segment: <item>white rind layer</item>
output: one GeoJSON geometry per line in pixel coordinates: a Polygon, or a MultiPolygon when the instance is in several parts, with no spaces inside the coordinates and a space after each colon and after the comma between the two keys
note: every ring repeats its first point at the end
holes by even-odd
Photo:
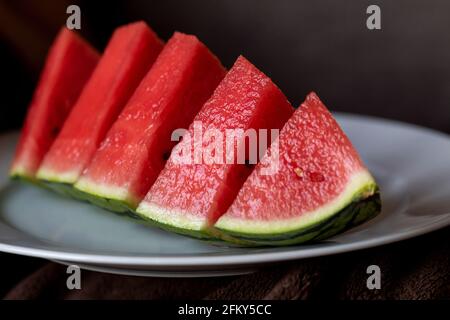
{"type": "Polygon", "coordinates": [[[372,176],[366,169],[353,175],[350,179],[344,190],[340,195],[330,202],[313,211],[304,213],[300,217],[296,217],[288,219],[278,220],[272,220],[268,221],[243,219],[232,217],[225,214],[220,218],[214,226],[218,229],[235,233],[262,235],[280,234],[307,228],[329,218],[343,209],[358,197],[362,196],[367,197],[375,193],[376,189],[376,184],[372,176]]]}
{"type": "Polygon", "coordinates": [[[129,194],[129,191],[125,188],[112,185],[101,184],[93,181],[88,178],[82,177],[75,183],[74,188],[80,191],[91,195],[96,197],[120,201],[126,203],[131,207],[136,207],[139,201],[136,198],[129,194]]]}
{"type": "Polygon", "coordinates": [[[18,177],[33,178],[33,173],[26,169],[26,167],[22,165],[18,164],[15,164],[11,169],[9,175],[12,177],[18,177]]]}
{"type": "Polygon", "coordinates": [[[38,171],[35,177],[39,180],[58,183],[73,184],[76,182],[79,176],[78,172],[70,171],[63,172],[59,172],[43,167],[41,167],[38,171]]]}
{"type": "Polygon", "coordinates": [[[206,219],[201,218],[190,213],[184,212],[177,210],[173,210],[167,209],[144,200],[139,205],[136,211],[139,215],[157,222],[163,224],[172,226],[178,228],[182,229],[186,229],[194,231],[199,231],[204,230],[207,226],[206,219]]]}

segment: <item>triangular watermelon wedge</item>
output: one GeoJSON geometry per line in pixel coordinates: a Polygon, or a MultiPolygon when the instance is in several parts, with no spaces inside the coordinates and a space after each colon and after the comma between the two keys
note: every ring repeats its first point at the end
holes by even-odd
{"type": "Polygon", "coordinates": [[[47,183],[57,191],[71,192],[71,185],[76,182],[84,169],[88,164],[110,127],[117,117],[136,88],[155,60],[163,46],[162,42],[145,22],[140,21],[117,28],[114,32],[97,66],[68,117],[61,131],[48,152],[45,156],[37,174],[38,179],[47,183]]]}
{"type": "Polygon", "coordinates": [[[230,208],[215,224],[216,234],[226,240],[248,245],[288,245],[327,238],[350,227],[361,223],[375,216],[380,210],[380,201],[377,184],[365,166],[349,140],[332,116],[316,95],[312,92],[283,128],[278,139],[274,142],[264,157],[246,181],[230,208]],[[261,174],[267,164],[273,165],[275,160],[279,169],[270,175],[261,174]],[[278,149],[279,157],[273,157],[271,153],[278,149]]]}
{"type": "Polygon", "coordinates": [[[99,53],[84,40],[74,32],[62,27],[50,49],[31,103],[29,108],[10,172],[11,177],[33,180],[44,156],[52,144],[85,84],[91,75],[99,59],[99,53]]]}
{"type": "Polygon", "coordinates": [[[233,200],[251,170],[246,164],[237,161],[238,146],[243,146],[245,137],[237,135],[232,148],[224,146],[222,155],[218,154],[221,161],[207,162],[203,153],[203,160],[189,163],[180,163],[176,158],[186,150],[192,150],[191,155],[196,154],[196,145],[201,145],[203,150],[210,150],[219,140],[204,138],[202,142],[195,142],[196,126],[201,126],[205,132],[216,132],[224,137],[222,141],[225,146],[227,131],[238,129],[244,130],[280,129],[293,112],[293,108],[282,93],[271,80],[241,55],[196,117],[188,132],[190,140],[186,134],[182,140],[174,149],[165,167],[148,193],[137,209],[137,213],[145,219],[149,219],[164,228],[196,237],[209,237],[208,229],[226,210],[233,200]],[[231,162],[226,160],[230,154],[234,154],[231,162]]]}

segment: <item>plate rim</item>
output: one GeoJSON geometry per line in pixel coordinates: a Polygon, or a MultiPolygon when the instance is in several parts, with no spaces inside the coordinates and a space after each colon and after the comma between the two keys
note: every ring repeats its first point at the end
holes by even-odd
{"type": "Polygon", "coordinates": [[[230,254],[224,253],[211,256],[206,255],[196,256],[156,255],[141,257],[110,255],[83,253],[76,253],[45,249],[33,248],[23,246],[0,243],[0,251],[8,253],[16,254],[52,260],[61,260],[69,262],[81,262],[87,264],[96,264],[106,266],[128,266],[133,265],[137,266],[160,267],[196,267],[196,269],[203,266],[207,267],[263,264],[270,263],[296,260],[321,256],[331,255],[360,250],[397,242],[422,235],[446,227],[450,225],[450,216],[429,224],[425,227],[417,228],[413,231],[405,232],[395,235],[386,236],[381,238],[369,239],[351,243],[337,244],[332,246],[303,249],[294,249],[290,251],[250,253],[240,254],[230,254]]]}

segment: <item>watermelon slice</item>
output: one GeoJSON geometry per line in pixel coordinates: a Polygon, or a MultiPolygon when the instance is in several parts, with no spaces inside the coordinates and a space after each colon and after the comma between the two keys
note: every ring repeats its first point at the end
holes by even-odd
{"type": "Polygon", "coordinates": [[[98,62],[99,54],[76,33],[62,27],[49,51],[42,73],[29,108],[10,172],[12,178],[23,178],[29,180],[34,180],[36,172],[45,154],[52,144],[81,91],[98,62]]]}
{"type": "Polygon", "coordinates": [[[172,131],[178,128],[184,128],[189,125],[202,106],[225,75],[225,70],[218,59],[194,36],[176,32],[164,48],[154,65],[145,77],[112,128],[83,175],[74,187],[90,196],[90,199],[95,203],[115,211],[127,211],[135,208],[146,193],[162,169],[166,160],[165,155],[169,154],[175,143],[171,138],[172,131]]]}
{"type": "MultiPolygon", "coordinates": [[[[212,163],[204,161],[190,163],[179,163],[175,158],[185,150],[191,150],[192,154],[196,153],[192,139],[186,139],[186,134],[182,140],[174,149],[164,169],[138,208],[137,213],[145,219],[150,219],[162,227],[181,233],[199,237],[208,237],[207,230],[228,208],[251,170],[246,164],[226,161],[225,157],[221,157],[222,162],[218,161],[212,163]]],[[[204,133],[211,128],[225,136],[227,130],[240,128],[241,130],[267,128],[281,128],[293,112],[293,108],[279,89],[274,85],[270,79],[243,57],[239,57],[232,68],[196,117],[189,129],[189,137],[195,137],[196,125],[201,124],[204,133]]],[[[235,158],[244,143],[245,136],[237,136],[233,148],[224,154],[227,158],[232,151],[235,158]]],[[[212,139],[202,139],[202,150],[214,150],[211,146],[217,143],[212,139]]]]}
{"type": "Polygon", "coordinates": [[[243,186],[234,202],[228,210],[214,225],[222,238],[243,244],[256,245],[285,245],[326,238],[375,216],[380,210],[380,200],[377,185],[350,142],[316,94],[311,93],[282,129],[279,137],[272,145],[243,186]],[[262,174],[263,167],[271,161],[278,161],[278,170],[270,175],[262,174]],[[266,158],[278,147],[279,157],[266,158]]]}
{"type": "Polygon", "coordinates": [[[153,63],[162,48],[163,44],[151,29],[143,21],[119,27],[113,34],[97,67],[82,92],[72,111],[69,115],[60,133],[44,158],[43,162],[37,173],[37,178],[50,183],[58,183],[55,189],[66,190],[70,192],[70,185],[76,182],[85,167],[89,162],[109,129],[145,74],[153,63]],[[65,185],[69,187],[65,189],[65,185]]]}

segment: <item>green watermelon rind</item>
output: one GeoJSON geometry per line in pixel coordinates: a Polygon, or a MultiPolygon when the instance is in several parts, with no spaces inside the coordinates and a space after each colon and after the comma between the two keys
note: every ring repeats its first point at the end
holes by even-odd
{"type": "Polygon", "coordinates": [[[127,216],[142,224],[147,225],[168,231],[198,239],[205,240],[211,240],[212,236],[205,232],[191,231],[187,229],[178,228],[173,226],[158,222],[158,221],[150,219],[144,215],[140,214],[136,209],[134,205],[129,202],[119,199],[108,198],[103,196],[97,195],[92,191],[88,192],[83,191],[75,187],[71,186],[71,192],[72,196],[80,200],[86,201],[94,205],[123,216],[127,216]]]}
{"type": "Polygon", "coordinates": [[[222,232],[215,235],[225,241],[244,246],[282,246],[300,244],[324,240],[361,224],[375,217],[381,211],[381,202],[379,192],[370,197],[365,199],[353,202],[343,209],[334,215],[318,224],[308,228],[301,229],[296,232],[286,233],[285,235],[279,234],[267,235],[260,237],[249,234],[249,235],[220,230],[222,232]]]}
{"type": "Polygon", "coordinates": [[[148,225],[179,234],[202,240],[207,240],[211,241],[216,240],[220,240],[215,238],[210,234],[205,231],[192,231],[165,224],[151,219],[137,212],[135,206],[129,202],[117,199],[108,198],[101,196],[95,194],[95,191],[86,192],[76,188],[73,184],[62,182],[31,178],[31,177],[19,175],[11,175],[11,178],[17,180],[25,181],[54,192],[62,196],[90,203],[95,206],[105,209],[109,211],[132,219],[144,225],[148,225]]]}
{"type": "Polygon", "coordinates": [[[138,211],[134,211],[134,214],[151,225],[162,229],[168,231],[198,239],[205,240],[215,245],[230,245],[251,247],[252,246],[280,246],[298,244],[307,242],[323,240],[363,223],[375,217],[381,211],[381,203],[378,188],[375,193],[370,196],[365,198],[357,197],[349,204],[344,208],[330,217],[307,228],[288,233],[280,234],[267,234],[261,237],[257,237],[253,234],[233,233],[228,231],[224,231],[214,227],[208,229],[194,230],[177,227],[172,225],[154,220],[143,214],[138,211]]]}
{"type": "Polygon", "coordinates": [[[34,180],[34,178],[33,174],[28,171],[30,170],[26,170],[23,165],[17,164],[13,164],[13,166],[10,170],[9,175],[10,178],[16,180],[24,179],[27,180],[29,179],[34,180]]]}
{"type": "Polygon", "coordinates": [[[19,181],[27,183],[33,185],[33,186],[44,187],[44,185],[38,180],[33,176],[25,173],[21,171],[14,171],[16,170],[12,171],[11,172],[9,176],[11,180],[19,181]]]}
{"type": "Polygon", "coordinates": [[[35,177],[30,174],[27,174],[26,171],[15,168],[13,168],[9,175],[11,180],[16,180],[32,184],[32,185],[47,189],[63,196],[89,202],[99,207],[118,213],[131,212],[134,208],[126,202],[122,201],[117,201],[113,199],[105,199],[76,189],[73,184],[68,182],[74,180],[69,178],[69,175],[60,175],[51,171],[39,169],[35,177]]]}
{"type": "Polygon", "coordinates": [[[245,234],[254,234],[258,235],[283,233],[284,234],[311,226],[315,225],[337,213],[355,200],[364,199],[372,195],[378,190],[378,186],[369,171],[365,168],[362,168],[348,177],[346,182],[341,192],[335,197],[329,201],[309,212],[305,212],[300,216],[283,219],[284,218],[277,219],[277,216],[282,217],[286,215],[277,212],[273,212],[270,219],[250,219],[235,217],[226,213],[219,218],[215,225],[217,228],[245,234]]]}
{"type": "MultiPolygon", "coordinates": [[[[174,210],[169,210],[144,201],[140,205],[135,211],[141,218],[149,221],[149,223],[163,229],[196,238],[207,239],[214,241],[221,240],[234,245],[243,246],[274,246],[289,245],[328,238],[349,228],[372,218],[380,212],[381,204],[378,187],[370,174],[365,170],[355,176],[352,180],[356,185],[350,183],[349,188],[350,197],[345,197],[343,201],[339,201],[339,206],[334,206],[318,219],[310,220],[300,228],[295,228],[288,231],[274,232],[268,232],[263,234],[253,233],[237,232],[214,226],[208,226],[201,222],[195,222],[195,217],[178,212],[174,210]]],[[[270,231],[270,221],[268,227],[270,231]]]]}
{"type": "Polygon", "coordinates": [[[190,237],[201,240],[212,241],[221,241],[221,239],[217,238],[207,230],[195,230],[182,228],[158,221],[150,218],[140,212],[136,210],[133,213],[148,224],[163,230],[190,237]]]}
{"type": "Polygon", "coordinates": [[[78,197],[94,205],[105,209],[118,214],[126,214],[133,215],[134,210],[133,206],[129,203],[125,201],[115,199],[111,199],[97,196],[92,194],[86,193],[75,188],[72,188],[74,193],[78,197]]]}
{"type": "Polygon", "coordinates": [[[88,201],[96,205],[117,213],[124,213],[135,210],[139,201],[133,197],[128,195],[118,188],[102,185],[83,178],[82,176],[73,186],[74,191],[83,197],[88,201]]]}
{"type": "Polygon", "coordinates": [[[71,184],[45,181],[40,181],[41,185],[45,186],[46,188],[65,196],[90,203],[96,206],[126,217],[131,218],[140,223],[179,234],[202,240],[217,240],[210,234],[205,231],[195,231],[179,228],[150,219],[136,211],[135,206],[130,202],[119,199],[108,198],[103,196],[98,195],[95,191],[90,188],[89,192],[82,190],[71,184]]]}
{"type": "Polygon", "coordinates": [[[310,224],[284,232],[258,234],[254,233],[239,232],[215,226],[213,232],[215,236],[225,241],[244,246],[276,246],[291,245],[323,240],[361,224],[373,218],[381,212],[381,200],[378,186],[374,184],[362,188],[344,207],[335,213],[325,216],[321,219],[317,220],[310,224]]]}
{"type": "Polygon", "coordinates": [[[195,223],[195,217],[187,217],[178,213],[173,215],[162,208],[155,206],[149,205],[144,199],[135,211],[136,214],[153,225],[165,230],[179,234],[199,239],[217,240],[217,239],[203,223],[195,223]],[[173,220],[169,217],[176,217],[179,223],[173,223],[173,220]],[[164,213],[160,214],[162,210],[164,213]],[[179,227],[178,225],[183,225],[179,227]]]}
{"type": "Polygon", "coordinates": [[[141,224],[156,227],[202,240],[213,240],[210,234],[202,233],[190,233],[177,228],[157,223],[156,221],[150,220],[144,216],[138,214],[130,204],[126,202],[118,200],[100,197],[87,193],[81,191],[75,188],[72,184],[39,180],[25,175],[11,174],[10,179],[31,184],[40,187],[56,193],[62,196],[90,203],[91,204],[130,219],[141,224]]]}
{"type": "Polygon", "coordinates": [[[131,201],[127,201],[120,199],[107,198],[99,195],[94,191],[85,191],[78,188],[77,187],[76,175],[68,173],[59,174],[49,170],[44,170],[41,168],[37,174],[37,179],[41,185],[59,194],[78,200],[89,202],[97,206],[113,212],[121,214],[133,211],[135,207],[131,201]]]}
{"type": "Polygon", "coordinates": [[[107,197],[100,195],[101,193],[94,190],[95,188],[82,189],[76,186],[71,186],[71,190],[72,196],[80,200],[87,201],[94,205],[124,216],[137,220],[141,224],[147,225],[168,231],[198,239],[205,240],[211,240],[212,236],[206,232],[196,231],[191,231],[187,229],[179,228],[150,219],[136,210],[136,206],[130,201],[126,201],[121,199],[115,199],[111,197],[107,197]]]}
{"type": "Polygon", "coordinates": [[[212,227],[192,228],[178,227],[164,221],[157,221],[148,211],[134,208],[131,204],[121,200],[109,199],[82,191],[67,183],[41,180],[24,175],[10,174],[11,179],[24,181],[56,192],[67,197],[89,202],[94,205],[135,220],[142,224],[148,225],[179,234],[221,245],[250,246],[280,246],[298,244],[307,242],[323,240],[369,220],[374,217],[380,212],[381,206],[380,196],[378,187],[373,180],[355,192],[350,202],[337,212],[333,210],[320,220],[316,220],[309,224],[293,230],[273,233],[266,233],[262,234],[254,233],[239,232],[222,228],[217,224],[212,227]]]}
{"type": "Polygon", "coordinates": [[[64,196],[78,200],[91,203],[96,206],[118,214],[123,214],[127,213],[132,215],[134,209],[131,204],[126,202],[113,199],[109,199],[93,195],[93,194],[83,192],[77,189],[71,184],[60,182],[54,182],[41,180],[40,184],[53,191],[64,196]]]}

